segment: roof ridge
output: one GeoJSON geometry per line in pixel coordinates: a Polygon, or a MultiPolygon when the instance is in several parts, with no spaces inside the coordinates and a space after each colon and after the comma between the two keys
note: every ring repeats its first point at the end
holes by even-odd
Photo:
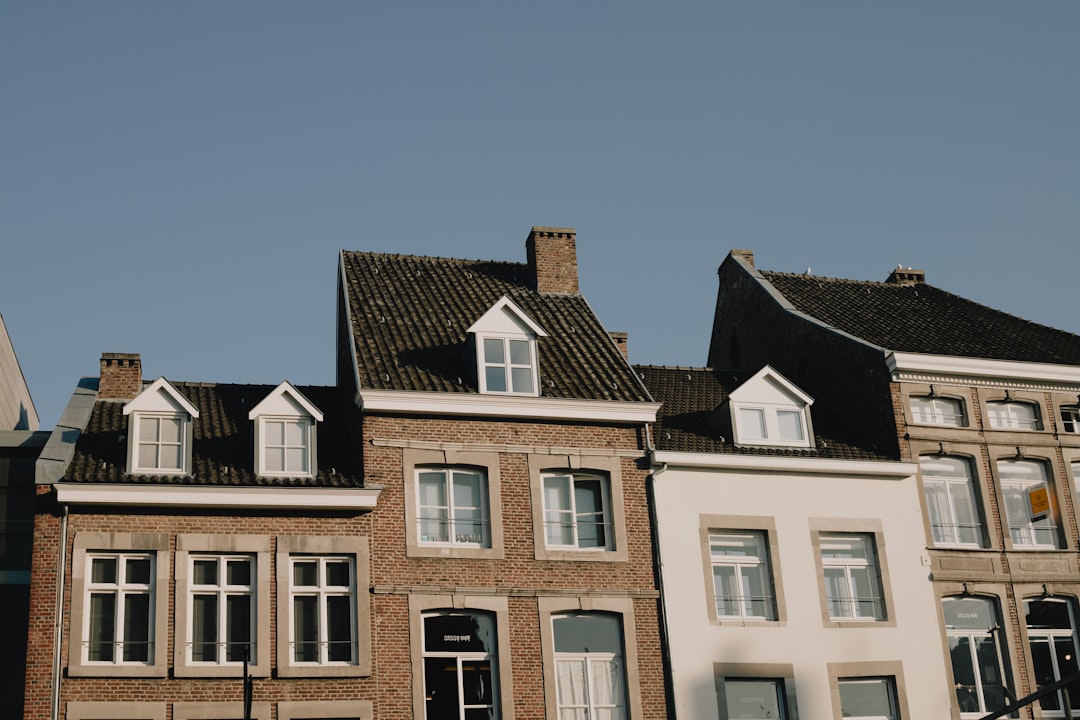
{"type": "Polygon", "coordinates": [[[927,283],[923,283],[913,286],[903,286],[885,281],[881,281],[813,275],[802,273],[766,270],[759,271],[766,276],[772,275],[822,281],[839,282],[864,285],[872,285],[892,287],[935,287],[927,283]]]}
{"type": "Polygon", "coordinates": [[[374,251],[352,250],[343,250],[342,252],[352,255],[393,259],[398,260],[412,260],[434,262],[438,261],[456,264],[471,263],[480,263],[523,266],[528,263],[521,261],[498,260],[475,258],[461,258],[441,256],[411,254],[407,253],[395,253],[374,251]]]}

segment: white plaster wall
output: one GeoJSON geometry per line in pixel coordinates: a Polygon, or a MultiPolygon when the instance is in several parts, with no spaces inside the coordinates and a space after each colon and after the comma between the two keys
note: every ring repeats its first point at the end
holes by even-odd
{"type": "Polygon", "coordinates": [[[655,499],[675,697],[679,720],[719,717],[712,663],[783,663],[793,665],[799,719],[824,720],[840,716],[833,705],[826,663],[897,661],[901,662],[910,719],[950,718],[950,700],[943,640],[925,558],[925,540],[915,477],[900,479],[769,473],[737,470],[678,469],[669,467],[655,475],[655,499]],[[749,515],[774,517],[787,621],[736,627],[710,622],[706,589],[712,578],[706,574],[700,531],[702,515],[749,515]],[[887,567],[893,605],[887,609],[896,626],[824,627],[821,595],[809,525],[809,518],[878,519],[882,523],[887,567]]]}

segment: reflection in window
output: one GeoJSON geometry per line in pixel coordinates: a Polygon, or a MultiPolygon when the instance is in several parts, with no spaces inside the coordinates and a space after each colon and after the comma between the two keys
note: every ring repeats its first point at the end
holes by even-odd
{"type": "MultiPolygon", "coordinates": [[[[1064,599],[1046,597],[1024,600],[1024,608],[1033,668],[1037,686],[1046,686],[1080,670],[1077,660],[1079,650],[1076,635],[1075,605],[1064,599]]],[[[1046,716],[1063,716],[1064,699],[1061,692],[1040,699],[1040,705],[1046,716]]],[[[1070,708],[1080,708],[1080,688],[1074,683],[1068,690],[1070,708]]]]}
{"type": "Polygon", "coordinates": [[[1048,503],[1050,495],[1045,464],[1039,461],[1017,460],[998,460],[997,466],[1010,536],[1014,546],[1057,548],[1057,529],[1053,524],[1049,508],[1040,515],[1033,516],[1033,506],[1030,496],[1035,493],[1042,493],[1048,503]]]}
{"type": "Polygon", "coordinates": [[[931,528],[935,545],[962,545],[979,547],[983,545],[983,531],[976,499],[970,464],[965,458],[929,455],[920,457],[920,467],[931,528]]]}
{"type": "Polygon", "coordinates": [[[1061,408],[1061,414],[1062,424],[1064,432],[1073,433],[1080,433],[1080,407],[1076,406],[1067,406],[1061,408]]]}
{"type": "Polygon", "coordinates": [[[488,525],[487,488],[484,474],[476,470],[461,468],[426,468],[418,470],[419,526],[419,539],[421,543],[490,547],[488,525]]]}
{"type": "Polygon", "coordinates": [[[748,679],[726,678],[724,682],[725,701],[728,720],[769,720],[778,719],[783,720],[788,717],[784,701],[784,688],[782,680],[753,678],[748,679]]]}
{"type": "Polygon", "coordinates": [[[621,622],[619,616],[603,613],[573,613],[554,617],[553,622],[556,668],[556,690],[559,718],[621,720],[626,717],[624,653],[621,622]]]}
{"type": "Polygon", "coordinates": [[[764,533],[759,531],[710,534],[709,541],[717,615],[721,617],[737,617],[776,620],[776,613],[764,533]]]}
{"type": "Polygon", "coordinates": [[[495,622],[492,614],[477,612],[447,612],[427,614],[423,619],[424,686],[426,719],[431,720],[457,719],[462,720],[485,720],[498,718],[497,689],[495,622]]]}
{"type": "Polygon", "coordinates": [[[1035,403],[1007,401],[999,401],[986,403],[990,427],[997,429],[1041,430],[1042,428],[1035,403]]]}
{"type": "Polygon", "coordinates": [[[881,587],[876,566],[875,550],[872,536],[864,534],[840,534],[836,535],[822,535],[819,540],[829,614],[830,618],[842,620],[882,620],[885,616],[881,587]]]}
{"type": "Polygon", "coordinates": [[[942,604],[953,674],[957,703],[963,717],[975,718],[1000,709],[1005,706],[1006,699],[1004,682],[1005,672],[1001,659],[1007,656],[1006,647],[998,648],[997,643],[1001,634],[996,603],[985,597],[944,597],[942,604]]]}
{"type": "Polygon", "coordinates": [[[915,423],[961,427],[966,425],[963,410],[963,404],[959,399],[940,397],[910,397],[910,403],[912,418],[915,423]]]}
{"type": "Polygon", "coordinates": [[[846,718],[870,720],[895,720],[899,717],[895,694],[894,679],[890,677],[857,677],[855,678],[840,678],[838,682],[842,717],[846,718]]]}
{"type": "Polygon", "coordinates": [[[543,498],[546,547],[589,550],[613,550],[613,539],[608,478],[594,475],[551,474],[543,477],[543,498]]]}

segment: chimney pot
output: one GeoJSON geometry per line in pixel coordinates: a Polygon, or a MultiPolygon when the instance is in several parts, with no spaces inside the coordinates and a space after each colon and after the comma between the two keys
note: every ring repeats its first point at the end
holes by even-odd
{"type": "Polygon", "coordinates": [[[103,353],[101,357],[98,395],[98,399],[130,400],[134,398],[142,391],[142,377],[141,358],[138,353],[103,353]]]}
{"type": "Polygon", "coordinates": [[[579,294],[578,273],[576,254],[576,231],[571,228],[562,228],[533,226],[526,242],[530,287],[541,293],[579,294]]]}

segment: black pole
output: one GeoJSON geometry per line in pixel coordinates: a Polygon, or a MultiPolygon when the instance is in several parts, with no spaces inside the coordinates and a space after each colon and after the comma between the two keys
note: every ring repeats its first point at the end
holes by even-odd
{"type": "Polygon", "coordinates": [[[249,663],[250,647],[245,649],[243,667],[243,692],[244,712],[243,716],[244,720],[251,720],[253,688],[253,681],[249,674],[249,663]]]}

